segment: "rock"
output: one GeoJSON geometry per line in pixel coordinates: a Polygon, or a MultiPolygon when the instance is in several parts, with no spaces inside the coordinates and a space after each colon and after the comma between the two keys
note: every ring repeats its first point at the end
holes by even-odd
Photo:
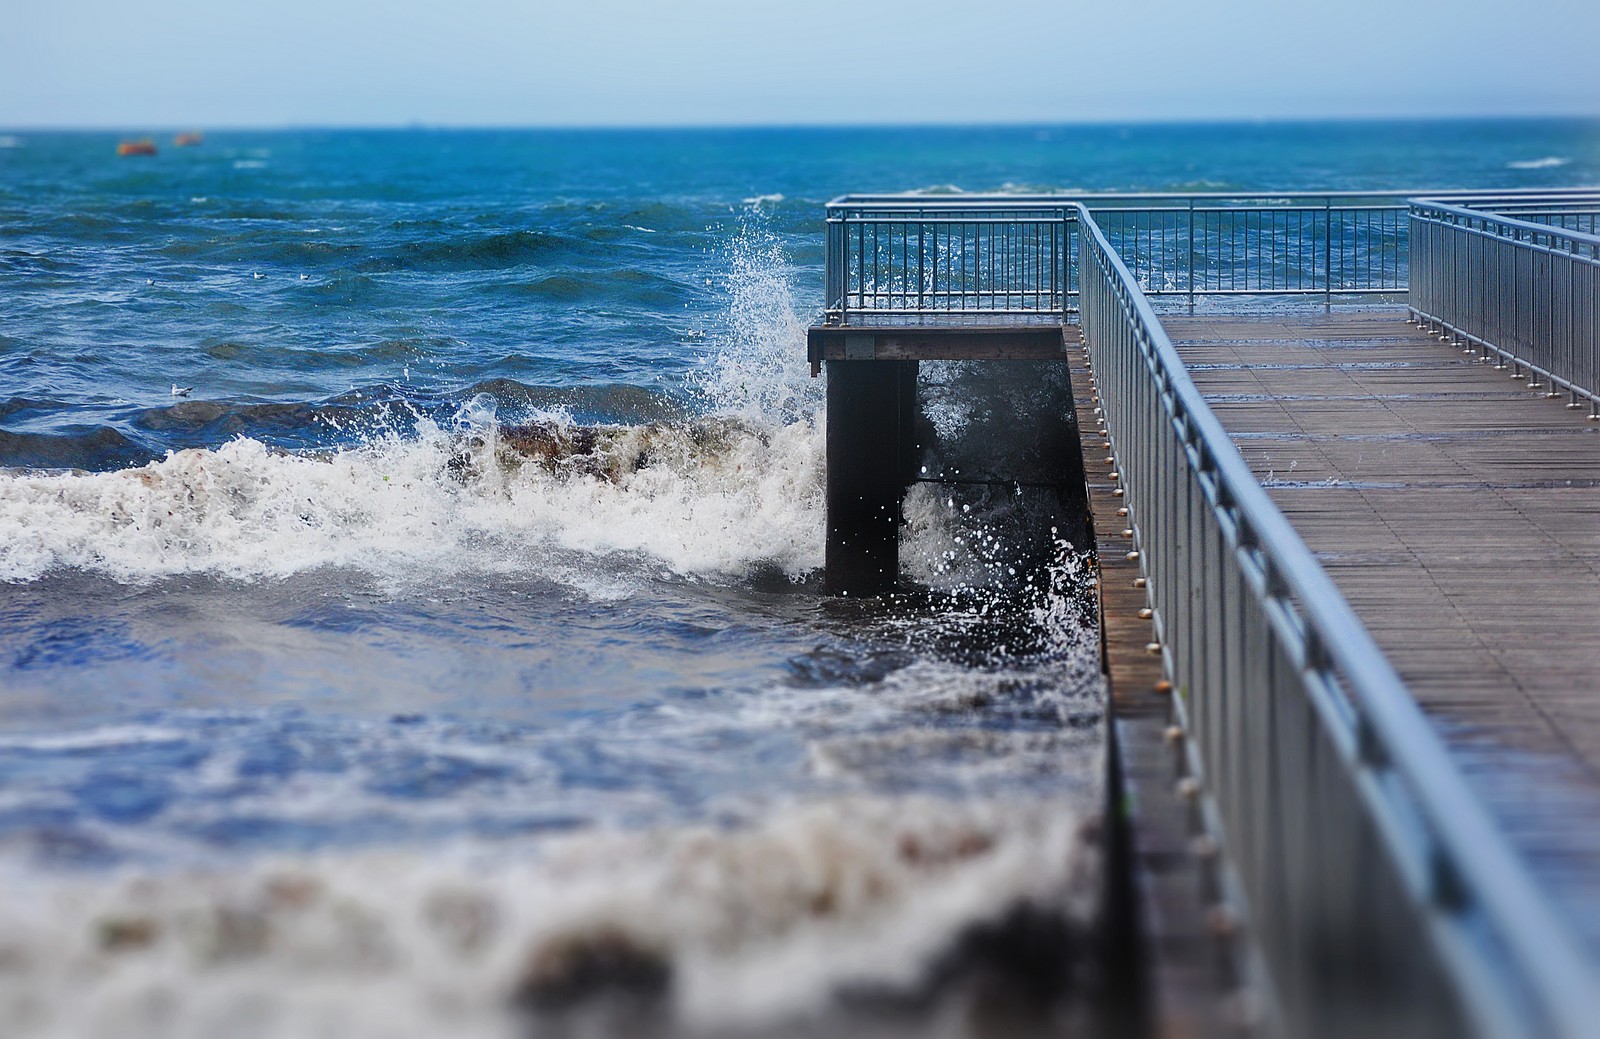
{"type": "Polygon", "coordinates": [[[98,923],[98,939],[100,947],[108,951],[120,951],[148,947],[156,941],[160,933],[160,924],[147,916],[102,918],[98,923]]]}
{"type": "Polygon", "coordinates": [[[602,997],[621,997],[634,1000],[653,1000],[664,996],[671,985],[671,965],[660,950],[652,949],[617,928],[605,927],[594,931],[558,936],[535,949],[514,989],[512,1000],[520,1008],[535,1011],[563,1011],[602,997]]]}

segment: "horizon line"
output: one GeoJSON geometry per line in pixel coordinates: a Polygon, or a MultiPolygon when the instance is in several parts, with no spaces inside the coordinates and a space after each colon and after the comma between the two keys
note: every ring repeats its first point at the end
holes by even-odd
{"type": "Polygon", "coordinates": [[[415,120],[380,122],[258,122],[206,124],[202,121],[135,123],[28,123],[0,124],[0,133],[158,133],[203,130],[220,133],[254,131],[495,131],[596,132],[764,131],[801,130],[924,130],[1045,129],[1123,126],[1233,126],[1507,122],[1600,122],[1600,110],[1583,113],[1564,113],[1351,115],[1087,118],[1072,120],[983,120],[859,122],[850,121],[627,123],[485,123],[415,120]]]}

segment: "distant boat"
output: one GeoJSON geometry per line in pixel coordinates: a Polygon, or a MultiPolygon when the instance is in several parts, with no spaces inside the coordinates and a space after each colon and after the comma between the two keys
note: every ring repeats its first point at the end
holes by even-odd
{"type": "Polygon", "coordinates": [[[173,142],[176,147],[187,147],[199,145],[204,142],[204,137],[202,133],[198,132],[177,133],[173,142]]]}
{"type": "Polygon", "coordinates": [[[157,154],[157,149],[153,141],[146,139],[133,141],[124,141],[118,144],[117,152],[118,156],[153,156],[157,154]]]}

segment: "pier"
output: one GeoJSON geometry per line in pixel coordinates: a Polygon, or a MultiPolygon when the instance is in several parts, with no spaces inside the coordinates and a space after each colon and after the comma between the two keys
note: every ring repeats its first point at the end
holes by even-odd
{"type": "Polygon", "coordinates": [[[878,594],[895,582],[899,499],[915,472],[917,362],[1029,360],[1062,366],[1082,464],[1061,478],[1082,485],[1099,572],[1103,658],[1109,683],[1114,866],[1132,878],[1124,924],[1137,933],[1138,980],[1154,1035],[1588,1036],[1600,1021],[1600,245],[1600,192],[1562,192],[968,197],[850,196],[828,206],[827,319],[810,333],[811,362],[829,378],[828,586],[837,593],[878,594]]]}

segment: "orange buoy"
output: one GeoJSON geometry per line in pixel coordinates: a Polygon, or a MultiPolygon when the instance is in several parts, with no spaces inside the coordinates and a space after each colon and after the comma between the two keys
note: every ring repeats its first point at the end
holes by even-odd
{"type": "Polygon", "coordinates": [[[178,133],[174,138],[174,145],[177,147],[186,147],[195,146],[203,143],[204,138],[202,133],[198,132],[178,133]]]}
{"type": "Polygon", "coordinates": [[[133,141],[124,141],[118,144],[117,152],[118,156],[153,156],[158,153],[155,144],[148,139],[133,141]]]}

